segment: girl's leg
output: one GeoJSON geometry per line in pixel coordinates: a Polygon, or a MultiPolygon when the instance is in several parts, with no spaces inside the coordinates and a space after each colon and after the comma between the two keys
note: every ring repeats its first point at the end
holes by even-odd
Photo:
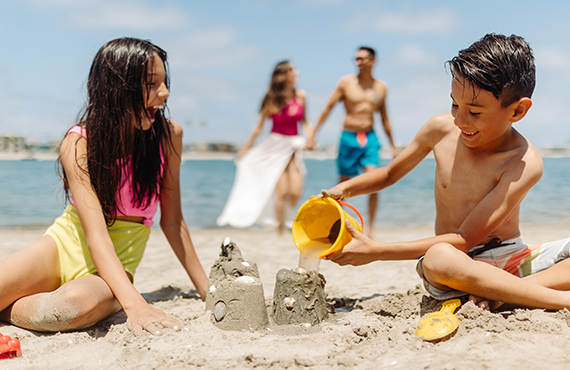
{"type": "Polygon", "coordinates": [[[294,157],[293,157],[290,162],[286,170],[289,175],[289,200],[292,207],[297,203],[302,194],[304,185],[304,179],[298,167],[294,157]]]}
{"type": "Polygon", "coordinates": [[[96,275],[87,275],[64,284],[54,291],[47,293],[39,293],[21,298],[0,314],[0,318],[13,324],[28,329],[42,331],[66,331],[90,327],[103,319],[119,311],[121,307],[109,287],[102,278],[96,275]]]}
{"type": "Polygon", "coordinates": [[[289,176],[288,169],[291,163],[290,161],[277,183],[276,190],[276,202],[275,206],[276,216],[278,223],[278,229],[279,235],[283,235],[284,231],[284,206],[285,200],[288,195],[289,181],[289,176]]]}
{"type": "Polygon", "coordinates": [[[550,288],[550,287],[567,288],[570,277],[570,263],[562,262],[538,274],[533,278],[522,279],[496,267],[480,261],[475,261],[451,245],[444,243],[434,245],[428,250],[423,261],[423,267],[425,276],[431,284],[438,288],[446,290],[450,288],[466,292],[474,296],[481,297],[495,301],[499,301],[516,305],[548,309],[557,309],[570,308],[570,292],[550,288]]]}
{"type": "Polygon", "coordinates": [[[48,292],[57,289],[60,285],[60,273],[58,253],[56,245],[52,238],[48,236],[44,236],[31,245],[15,253],[0,260],[0,311],[5,309],[20,298],[38,293],[48,292]]]}
{"type": "Polygon", "coordinates": [[[89,326],[117,311],[121,308],[106,283],[98,276],[91,275],[83,277],[60,286],[60,274],[59,259],[56,244],[50,236],[44,236],[28,247],[0,260],[0,319],[25,328],[43,331],[56,331],[76,329],[89,326]]]}

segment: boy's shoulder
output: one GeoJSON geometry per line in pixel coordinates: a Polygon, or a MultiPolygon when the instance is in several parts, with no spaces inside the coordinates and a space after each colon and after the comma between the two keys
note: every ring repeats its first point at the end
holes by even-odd
{"type": "Polygon", "coordinates": [[[442,139],[448,135],[450,135],[458,131],[454,123],[454,119],[452,115],[448,113],[437,115],[431,118],[421,127],[416,136],[416,138],[427,143],[428,142],[434,144],[442,139]]]}
{"type": "Polygon", "coordinates": [[[538,171],[542,172],[543,163],[541,155],[531,142],[523,135],[516,130],[517,129],[512,128],[517,138],[517,143],[513,150],[517,151],[518,155],[513,157],[519,159],[525,162],[529,167],[534,169],[538,171]]]}

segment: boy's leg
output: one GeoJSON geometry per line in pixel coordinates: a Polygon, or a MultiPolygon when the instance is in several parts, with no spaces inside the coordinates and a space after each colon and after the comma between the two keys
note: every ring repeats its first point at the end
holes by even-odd
{"type": "Polygon", "coordinates": [[[553,289],[547,286],[562,286],[561,281],[565,278],[553,278],[554,273],[558,273],[568,277],[570,273],[570,263],[562,262],[538,274],[532,279],[528,278],[522,279],[496,267],[480,261],[474,261],[465,253],[446,243],[441,243],[430,247],[423,260],[423,271],[426,278],[434,287],[444,290],[454,289],[468,293],[475,296],[522,306],[550,309],[557,309],[570,308],[570,292],[553,289]],[[546,285],[538,285],[542,283],[551,282],[546,285]]]}
{"type": "Polygon", "coordinates": [[[570,290],[570,259],[568,259],[557,263],[547,269],[532,275],[522,278],[527,282],[558,290],[570,290]]]}
{"type": "Polygon", "coordinates": [[[90,327],[103,319],[119,311],[121,307],[109,287],[102,278],[96,275],[88,275],[65,283],[56,290],[48,293],[39,293],[21,298],[1,313],[0,318],[13,324],[28,329],[42,331],[66,331],[90,327]]]}
{"type": "MultiPolygon", "coordinates": [[[[363,147],[363,153],[359,161],[360,164],[366,173],[367,172],[372,171],[380,166],[379,156],[381,147],[380,143],[374,131],[369,131],[366,135],[366,143],[363,147]]],[[[368,205],[369,219],[367,229],[365,232],[370,239],[374,239],[374,225],[376,212],[378,207],[379,193],[373,193],[369,195],[368,205]]]]}

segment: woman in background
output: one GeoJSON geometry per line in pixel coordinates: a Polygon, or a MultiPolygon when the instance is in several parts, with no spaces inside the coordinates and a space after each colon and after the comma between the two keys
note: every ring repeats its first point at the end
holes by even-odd
{"type": "Polygon", "coordinates": [[[227,202],[216,223],[220,226],[228,224],[239,229],[257,224],[276,224],[280,235],[284,233],[286,208],[295,205],[302,194],[306,170],[302,157],[302,150],[305,146],[305,139],[298,134],[298,125],[302,122],[306,136],[310,127],[306,120],[306,100],[304,92],[295,88],[298,73],[288,61],[282,61],[276,65],[272,75],[269,89],[261,103],[260,118],[249,139],[237,154],[237,168],[234,183],[227,202]],[[259,145],[252,147],[253,143],[262,131],[265,123],[270,117],[273,123],[271,132],[259,145]],[[270,216],[272,207],[274,211],[274,217],[270,216]],[[275,197],[274,206],[270,200],[275,197]]]}

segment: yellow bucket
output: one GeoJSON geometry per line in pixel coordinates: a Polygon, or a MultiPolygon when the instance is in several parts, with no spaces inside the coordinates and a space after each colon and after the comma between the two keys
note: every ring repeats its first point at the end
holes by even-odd
{"type": "Polygon", "coordinates": [[[356,208],[345,202],[335,200],[329,197],[318,198],[312,197],[299,208],[292,226],[292,234],[294,242],[298,250],[303,254],[311,254],[317,257],[323,258],[341,249],[352,240],[352,237],[346,228],[345,222],[346,218],[358,231],[362,232],[364,223],[361,215],[356,208]],[[360,224],[352,217],[344,211],[341,205],[344,205],[350,208],[357,214],[360,219],[360,224]]]}

